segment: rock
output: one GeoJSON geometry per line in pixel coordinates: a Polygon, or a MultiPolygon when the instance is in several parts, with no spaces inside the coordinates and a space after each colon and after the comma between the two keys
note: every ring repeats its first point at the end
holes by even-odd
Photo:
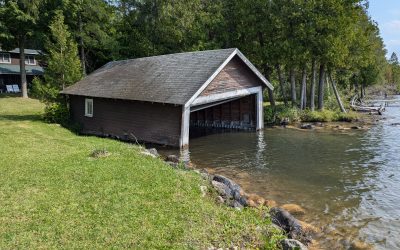
{"type": "Polygon", "coordinates": [[[285,126],[289,125],[290,121],[289,118],[286,117],[282,119],[280,123],[281,126],[285,126]]]}
{"type": "Polygon", "coordinates": [[[362,127],[358,126],[352,126],[351,129],[356,130],[362,129],[362,127]]]}
{"type": "Polygon", "coordinates": [[[391,126],[400,126],[400,123],[392,123],[391,126]]]}
{"type": "Polygon", "coordinates": [[[181,162],[180,161],[179,157],[175,155],[168,155],[166,159],[166,161],[177,163],[181,162]]]}
{"type": "Polygon", "coordinates": [[[200,186],[201,194],[202,192],[202,197],[205,197],[207,193],[207,186],[200,186]]]}
{"type": "Polygon", "coordinates": [[[352,242],[350,246],[350,250],[372,250],[373,248],[372,246],[364,242],[359,241],[355,241],[353,242],[352,242]]]}
{"type": "Polygon", "coordinates": [[[313,129],[315,126],[311,124],[301,124],[301,129],[313,129]]]}
{"type": "Polygon", "coordinates": [[[321,230],[310,224],[302,221],[299,221],[299,222],[301,226],[303,231],[308,234],[317,234],[321,232],[321,230]]]}
{"type": "Polygon", "coordinates": [[[141,151],[141,154],[152,157],[152,158],[156,158],[157,157],[146,150],[145,151],[141,151]]]}
{"type": "Polygon", "coordinates": [[[219,182],[225,184],[230,190],[231,188],[232,193],[236,190],[240,192],[242,191],[240,186],[233,181],[226,177],[220,175],[216,175],[213,177],[213,181],[219,182]]]}
{"type": "Polygon", "coordinates": [[[223,204],[225,201],[223,197],[221,196],[217,196],[216,201],[218,203],[223,204]]]}
{"type": "Polygon", "coordinates": [[[306,250],[308,249],[305,245],[298,241],[293,239],[285,239],[281,241],[281,245],[283,250],[306,250]]]}
{"type": "Polygon", "coordinates": [[[247,200],[248,206],[251,207],[255,208],[259,206],[252,200],[247,200]]]}
{"type": "Polygon", "coordinates": [[[314,126],[320,127],[324,127],[324,124],[320,122],[318,122],[314,124],[316,125],[314,126]]]}
{"type": "Polygon", "coordinates": [[[243,196],[241,196],[237,201],[245,207],[249,206],[247,199],[243,196]]]}
{"type": "Polygon", "coordinates": [[[156,157],[160,157],[159,156],[157,149],[153,148],[149,148],[151,149],[147,149],[148,152],[156,157]]]}
{"type": "Polygon", "coordinates": [[[170,165],[171,167],[176,168],[178,167],[178,163],[173,162],[169,161],[166,161],[166,164],[170,165]]]}
{"type": "Polygon", "coordinates": [[[226,185],[223,183],[215,181],[212,181],[211,183],[214,188],[215,188],[219,195],[226,198],[230,198],[232,197],[231,193],[231,189],[226,185]]]}
{"type": "Polygon", "coordinates": [[[246,197],[248,201],[250,206],[250,203],[252,204],[251,206],[254,207],[252,206],[256,207],[263,206],[265,202],[265,199],[260,196],[256,194],[250,194],[246,196],[246,197]]]}
{"type": "Polygon", "coordinates": [[[305,214],[305,210],[300,206],[296,204],[285,204],[280,207],[282,208],[289,212],[290,214],[295,215],[303,215],[305,214]]]}
{"type": "Polygon", "coordinates": [[[273,223],[279,226],[288,234],[289,238],[294,239],[296,239],[306,244],[308,244],[312,239],[311,235],[305,233],[302,228],[301,225],[298,220],[293,217],[289,212],[281,208],[280,208],[275,207],[270,209],[270,213],[271,217],[273,223]]]}
{"type": "Polygon", "coordinates": [[[240,203],[237,201],[235,200],[231,202],[230,206],[234,208],[239,210],[243,209],[244,206],[240,203]]]}
{"type": "Polygon", "coordinates": [[[277,205],[277,203],[273,200],[265,200],[264,205],[265,206],[269,207],[270,208],[278,206],[277,205]]]}

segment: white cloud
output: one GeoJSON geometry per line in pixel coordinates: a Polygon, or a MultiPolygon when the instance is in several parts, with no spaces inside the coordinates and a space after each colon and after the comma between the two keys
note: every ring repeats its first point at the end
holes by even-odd
{"type": "Polygon", "coordinates": [[[383,32],[390,34],[400,34],[400,20],[392,20],[392,21],[385,23],[382,28],[383,28],[383,32]]]}

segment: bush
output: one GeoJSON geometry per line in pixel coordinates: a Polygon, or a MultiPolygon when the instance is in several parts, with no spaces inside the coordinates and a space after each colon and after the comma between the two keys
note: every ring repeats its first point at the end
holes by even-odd
{"type": "Polygon", "coordinates": [[[316,111],[305,110],[301,112],[301,121],[304,122],[333,122],[337,121],[350,122],[355,120],[358,119],[358,114],[353,112],[345,113],[344,113],[340,111],[332,111],[330,110],[316,111]]]}
{"type": "Polygon", "coordinates": [[[285,106],[281,106],[280,110],[277,110],[277,112],[276,116],[278,121],[280,122],[286,119],[291,123],[300,121],[300,111],[298,108],[294,107],[285,106]]]}
{"type": "Polygon", "coordinates": [[[44,119],[46,122],[53,123],[57,123],[66,126],[70,123],[70,115],[69,110],[66,104],[64,103],[47,103],[45,109],[44,115],[44,119]]]}

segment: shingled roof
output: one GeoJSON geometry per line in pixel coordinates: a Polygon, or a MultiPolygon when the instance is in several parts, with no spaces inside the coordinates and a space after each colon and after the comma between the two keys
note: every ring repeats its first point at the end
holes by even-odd
{"type": "Polygon", "coordinates": [[[236,49],[223,49],[219,50],[213,50],[173,54],[111,62],[105,65],[75,84],[62,91],[62,94],[119,99],[133,100],[164,103],[183,105],[201,89],[206,83],[211,81],[223,67],[228,62],[236,55],[240,57],[268,87],[272,88],[272,86],[250,62],[236,49]]]}

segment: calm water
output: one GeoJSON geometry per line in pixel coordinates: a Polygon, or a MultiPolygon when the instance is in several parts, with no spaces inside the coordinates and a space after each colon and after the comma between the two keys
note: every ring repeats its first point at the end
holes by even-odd
{"type": "Polygon", "coordinates": [[[388,108],[385,114],[386,120],[380,121],[378,125],[366,131],[354,131],[343,133],[332,131],[299,131],[288,129],[267,129],[261,133],[235,133],[215,134],[190,140],[190,158],[198,166],[230,177],[242,185],[247,192],[253,192],[269,199],[277,200],[278,204],[293,203],[301,205],[308,212],[302,219],[322,229],[323,234],[317,239],[328,249],[347,249],[349,241],[360,240],[370,243],[377,249],[400,249],[400,126],[391,126],[392,123],[400,122],[400,107],[388,108]]]}

